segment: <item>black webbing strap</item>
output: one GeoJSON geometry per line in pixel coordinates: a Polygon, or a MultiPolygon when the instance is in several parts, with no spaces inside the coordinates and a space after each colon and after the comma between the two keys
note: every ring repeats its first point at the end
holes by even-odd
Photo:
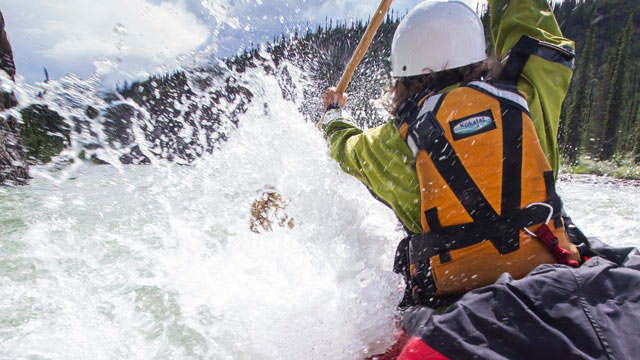
{"type": "MultiPolygon", "coordinates": [[[[410,138],[419,150],[424,149],[429,149],[436,139],[444,138],[444,131],[437,120],[433,112],[429,111],[418,119],[414,124],[409,124],[412,128],[407,133],[407,138],[410,138]]],[[[415,151],[413,147],[412,151],[415,151]]],[[[410,148],[412,147],[409,143],[410,148]]]]}
{"type": "Polygon", "coordinates": [[[442,229],[441,223],[440,223],[438,215],[437,207],[435,207],[425,211],[425,217],[427,224],[429,227],[430,231],[441,231],[442,229]]]}
{"type": "Polygon", "coordinates": [[[412,277],[410,272],[409,253],[409,247],[410,235],[401,240],[397,247],[393,267],[394,272],[402,275],[405,281],[405,291],[403,295],[403,298],[398,306],[402,308],[415,305],[412,294],[413,284],[412,277]]]}
{"type": "Polygon", "coordinates": [[[507,62],[497,79],[499,81],[516,84],[519,79],[521,74],[528,59],[529,55],[537,51],[539,40],[523,35],[510,51],[507,62]]]}
{"type": "Polygon", "coordinates": [[[464,208],[474,221],[477,221],[488,218],[495,218],[497,214],[469,174],[461,162],[453,147],[444,136],[440,136],[432,142],[430,147],[426,149],[430,158],[441,176],[449,186],[464,208]]]}
{"type": "Polygon", "coordinates": [[[397,118],[395,123],[397,128],[401,127],[402,123],[406,123],[411,126],[416,122],[418,115],[421,109],[418,105],[421,99],[427,98],[434,94],[435,94],[432,90],[428,89],[412,96],[399,106],[396,114],[397,118]]]}
{"type": "MultiPolygon", "coordinates": [[[[444,227],[441,231],[412,235],[409,246],[409,263],[416,263],[435,255],[463,248],[494,238],[502,238],[526,227],[537,224],[544,223],[549,213],[548,208],[543,206],[533,206],[512,213],[469,223],[444,227]]],[[[497,247],[499,252],[502,247],[497,247]]]]}
{"type": "MultiPolygon", "coordinates": [[[[432,141],[427,151],[430,157],[437,170],[464,208],[474,221],[479,222],[485,219],[496,219],[498,215],[471,177],[461,162],[453,147],[443,135],[432,141]]],[[[481,240],[489,239],[500,252],[510,252],[518,249],[519,241],[513,242],[513,237],[506,237],[499,236],[506,234],[500,233],[481,240]]],[[[444,261],[451,258],[446,255],[441,259],[444,261]]],[[[437,253],[445,254],[446,251],[437,253]]]]}
{"type": "MultiPolygon", "coordinates": [[[[503,143],[503,156],[501,210],[501,214],[508,214],[520,210],[522,198],[522,151],[523,123],[522,111],[520,109],[501,103],[503,143]]],[[[514,228],[503,237],[501,243],[501,248],[492,240],[502,255],[519,249],[520,241],[520,228],[514,228]]]]}
{"type": "Polygon", "coordinates": [[[412,277],[410,269],[409,246],[411,238],[416,235],[412,234],[402,240],[397,247],[393,268],[394,272],[403,275],[405,282],[405,290],[401,301],[398,306],[401,310],[418,304],[432,307],[443,306],[441,305],[449,306],[459,298],[459,296],[435,296],[437,289],[433,277],[429,275],[429,259],[427,258],[415,263],[416,267],[416,274],[412,277]]]}
{"type": "Polygon", "coordinates": [[[547,194],[549,198],[548,201],[553,208],[553,212],[554,226],[558,228],[562,227],[562,222],[561,215],[563,207],[562,201],[556,191],[555,186],[555,179],[553,171],[548,171],[543,173],[547,194]]]}
{"type": "Polygon", "coordinates": [[[563,210],[561,216],[563,220],[565,229],[570,241],[575,245],[578,250],[580,254],[581,259],[585,260],[585,257],[598,256],[597,252],[593,249],[590,241],[580,229],[575,225],[570,217],[563,210]]]}
{"type": "MultiPolygon", "coordinates": [[[[443,228],[439,220],[437,207],[435,207],[425,211],[425,218],[431,232],[437,232],[442,230],[443,228]]],[[[442,252],[438,255],[440,255],[440,259],[441,263],[451,262],[452,258],[449,252],[442,252]]]]}
{"type": "Polygon", "coordinates": [[[417,112],[420,110],[416,103],[420,100],[419,95],[414,95],[408,99],[402,104],[400,106],[397,111],[396,127],[399,129],[404,122],[409,123],[411,119],[417,117],[417,112]]]}

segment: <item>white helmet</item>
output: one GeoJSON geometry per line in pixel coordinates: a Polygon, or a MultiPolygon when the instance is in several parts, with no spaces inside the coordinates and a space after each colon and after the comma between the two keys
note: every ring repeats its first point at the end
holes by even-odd
{"type": "Polygon", "coordinates": [[[475,12],[463,2],[457,1],[437,1],[429,0],[419,4],[406,15],[396,29],[392,44],[392,71],[394,77],[402,77],[413,76],[455,68],[481,61],[486,59],[486,50],[484,30],[481,20],[475,12]]]}

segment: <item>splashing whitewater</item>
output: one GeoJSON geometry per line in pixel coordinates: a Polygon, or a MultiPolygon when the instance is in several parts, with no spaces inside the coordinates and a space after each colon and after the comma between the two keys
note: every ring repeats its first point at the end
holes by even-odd
{"type": "MultiPolygon", "coordinates": [[[[33,167],[30,187],[0,189],[0,358],[82,359],[86,358],[328,359],[358,359],[385,350],[393,340],[395,309],[401,295],[401,278],[391,272],[395,247],[402,234],[391,211],[375,201],[359,182],[344,174],[328,154],[324,140],[301,109],[310,101],[308,91],[313,86],[302,68],[285,60],[276,66],[269,53],[262,51],[263,64],[239,71],[204,54],[184,59],[189,87],[194,93],[189,102],[174,102],[178,115],[171,119],[181,127],[168,141],[191,144],[195,157],[190,161],[170,161],[151,136],[156,120],[147,108],[127,98],[105,99],[101,92],[101,71],[109,71],[113,64],[101,63],[95,75],[86,81],[73,76],[32,87],[19,81],[15,89],[23,107],[40,103],[63,115],[73,129],[69,147],[50,164],[33,167]],[[251,204],[263,188],[276,188],[287,201],[287,212],[295,221],[295,227],[274,227],[272,232],[254,233],[250,228],[251,204]],[[214,134],[225,140],[212,143],[198,122],[186,121],[192,105],[204,115],[218,92],[227,87],[229,78],[252,93],[252,101],[240,104],[240,98],[215,98],[220,117],[214,134]],[[115,105],[128,105],[136,114],[128,133],[131,142],[113,142],[108,129],[110,118],[105,114],[115,105]],[[149,166],[122,165],[120,158],[135,147],[151,161],[149,166]],[[83,151],[112,163],[98,167],[78,158],[83,151]],[[211,78],[201,69],[214,69],[223,76],[211,78]],[[97,111],[98,117],[87,116],[89,106],[97,111]]],[[[640,213],[636,188],[563,182],[559,188],[577,224],[614,245],[637,245],[640,213]],[[609,217],[595,216],[604,210],[609,217]]]]}

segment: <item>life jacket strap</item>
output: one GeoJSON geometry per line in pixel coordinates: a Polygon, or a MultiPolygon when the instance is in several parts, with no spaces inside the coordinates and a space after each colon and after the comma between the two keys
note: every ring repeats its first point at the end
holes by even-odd
{"type": "Polygon", "coordinates": [[[493,218],[457,225],[443,227],[438,231],[433,231],[422,234],[415,234],[410,236],[409,247],[409,263],[413,264],[436,255],[463,248],[485,241],[489,239],[501,254],[505,254],[515,250],[508,246],[503,246],[504,239],[510,238],[513,232],[517,232],[526,227],[545,222],[548,215],[547,207],[535,206],[504,215],[499,215],[493,218]]]}
{"type": "Polygon", "coordinates": [[[588,257],[595,256],[599,255],[594,251],[591,242],[585,235],[580,228],[575,225],[573,221],[563,209],[561,216],[564,224],[564,226],[570,241],[576,246],[580,254],[580,256],[583,261],[587,261],[588,257]]]}
{"type": "Polygon", "coordinates": [[[436,140],[444,136],[444,131],[435,116],[440,105],[446,94],[438,94],[429,96],[425,99],[420,96],[429,94],[421,94],[405,102],[402,106],[398,115],[401,122],[407,122],[408,128],[406,139],[405,139],[415,158],[421,149],[429,149],[436,140]]]}
{"type": "MultiPolygon", "coordinates": [[[[425,258],[470,246],[489,239],[501,254],[506,254],[518,249],[518,244],[512,244],[509,240],[519,233],[519,231],[529,226],[546,222],[549,211],[546,206],[534,206],[514,211],[504,215],[498,215],[464,224],[442,227],[438,219],[437,207],[425,211],[425,215],[432,231],[424,234],[414,234],[410,236],[411,242],[408,246],[410,255],[409,263],[414,263],[421,258],[425,258]]],[[[546,183],[548,199],[545,203],[552,208],[552,217],[555,227],[559,228],[563,226],[561,215],[563,204],[555,189],[555,182],[552,171],[542,173],[546,183]]]]}
{"type": "Polygon", "coordinates": [[[459,299],[461,296],[434,296],[437,290],[432,276],[428,275],[428,270],[422,265],[414,277],[411,273],[412,267],[409,256],[409,246],[411,238],[416,234],[410,234],[399,243],[396,251],[393,268],[394,272],[403,276],[405,283],[403,298],[398,305],[398,309],[405,309],[420,304],[432,307],[445,306],[449,306],[459,299]]]}
{"type": "Polygon", "coordinates": [[[535,232],[536,237],[547,247],[554,257],[559,264],[563,264],[575,268],[579,266],[578,262],[570,259],[570,255],[571,255],[569,251],[559,246],[557,238],[547,224],[542,224],[535,232]]]}
{"type": "Polygon", "coordinates": [[[506,63],[502,71],[496,81],[514,85],[516,85],[526,64],[530,55],[535,55],[547,60],[561,64],[573,70],[574,66],[574,54],[571,48],[564,48],[551,43],[539,40],[523,34],[519,40],[509,52],[506,57],[506,63]]]}
{"type": "Polygon", "coordinates": [[[536,51],[538,46],[538,40],[525,35],[523,35],[510,51],[507,56],[505,65],[497,80],[501,82],[516,84],[520,78],[521,74],[530,55],[536,51]]]}
{"type": "Polygon", "coordinates": [[[398,307],[402,308],[417,304],[427,305],[432,307],[444,305],[448,306],[455,302],[460,297],[455,295],[443,296],[436,296],[437,290],[435,282],[431,273],[430,258],[435,255],[439,256],[441,264],[452,260],[450,251],[466,247],[489,240],[500,253],[504,254],[517,250],[519,246],[519,233],[521,229],[528,226],[545,222],[549,213],[547,207],[534,206],[506,215],[501,215],[484,220],[458,225],[444,227],[439,230],[422,234],[413,234],[401,241],[397,249],[394,267],[394,272],[404,275],[406,286],[404,297],[398,307]]]}
{"type": "Polygon", "coordinates": [[[414,301],[411,294],[412,282],[412,278],[410,272],[410,267],[408,255],[408,244],[410,239],[409,235],[399,242],[396,251],[393,266],[393,270],[394,272],[403,276],[405,284],[405,290],[402,299],[398,305],[399,309],[403,309],[415,305],[414,301]]]}
{"type": "Polygon", "coordinates": [[[561,199],[556,191],[555,184],[555,177],[552,171],[548,171],[543,173],[543,177],[544,179],[548,197],[549,197],[548,203],[553,207],[553,215],[554,225],[557,229],[563,226],[562,215],[563,204],[561,199]]]}

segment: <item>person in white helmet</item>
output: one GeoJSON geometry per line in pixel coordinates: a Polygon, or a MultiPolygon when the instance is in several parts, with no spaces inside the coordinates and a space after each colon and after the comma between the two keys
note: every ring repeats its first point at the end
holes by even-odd
{"type": "MultiPolygon", "coordinates": [[[[553,304],[538,303],[526,305],[526,299],[547,290],[562,292],[561,284],[546,286],[555,276],[536,281],[525,276],[540,264],[563,264],[573,271],[591,254],[588,242],[561,212],[562,205],[553,185],[558,169],[557,133],[561,107],[573,73],[574,42],[564,38],[547,0],[489,0],[491,36],[495,45],[495,58],[486,58],[484,28],[476,13],[461,1],[426,1],[418,5],[403,18],[394,35],[392,46],[392,72],[395,82],[383,98],[392,117],[386,124],[364,131],[358,128],[344,110],[348,97],[330,88],[323,94],[324,121],[321,125],[332,156],[346,172],[361,180],[377,198],[392,208],[408,233],[398,246],[394,267],[405,279],[405,293],[400,305],[402,326],[413,339],[402,354],[401,359],[445,358],[441,352],[462,358],[473,356],[478,351],[505,355],[515,348],[497,346],[502,336],[475,338],[485,330],[473,327],[492,326],[504,320],[503,309],[513,309],[508,315],[543,324],[553,304]],[[442,310],[459,300],[464,294],[468,294],[446,313],[432,320],[433,309],[442,310]],[[514,282],[493,283],[505,272],[514,282]],[[467,306],[475,306],[481,314],[471,316],[467,306]],[[457,339],[460,331],[472,337],[457,339]],[[492,294],[506,294],[500,298],[486,297],[492,294]]],[[[561,353],[570,353],[577,342],[573,339],[552,344],[561,353]]],[[[533,333],[554,334],[554,326],[536,326],[530,328],[533,333]]],[[[576,334],[588,332],[591,327],[578,321],[576,334]]],[[[396,347],[379,359],[393,358],[401,347],[396,347]]],[[[545,352],[544,348],[534,347],[528,350],[537,356],[545,352]]],[[[522,330],[507,325],[501,333],[522,330]]],[[[518,338],[518,346],[528,346],[527,339],[518,338]]]]}
{"type": "Polygon", "coordinates": [[[484,29],[478,15],[462,1],[430,1],[419,4],[404,17],[395,32],[392,44],[392,72],[395,82],[384,98],[392,119],[384,125],[362,132],[343,111],[348,96],[329,88],[323,96],[325,111],[323,129],[333,156],[345,171],[361,180],[375,196],[393,209],[409,235],[399,244],[394,269],[405,276],[406,291],[400,307],[415,305],[447,306],[470,290],[491,284],[504,272],[520,278],[542,263],[558,263],[576,267],[583,260],[567,231],[561,214],[562,206],[553,186],[558,165],[557,134],[560,109],[572,76],[574,43],[563,36],[546,0],[490,0],[491,29],[497,58],[487,58],[484,29]]]}
{"type": "Polygon", "coordinates": [[[405,295],[400,304],[400,325],[405,334],[389,352],[371,358],[410,360],[416,359],[597,358],[630,357],[640,349],[636,331],[618,330],[637,327],[640,312],[637,289],[640,282],[640,252],[636,249],[590,248],[584,236],[561,213],[562,205],[553,185],[558,168],[557,133],[561,106],[572,76],[574,43],[563,36],[547,0],[489,0],[491,23],[496,59],[486,58],[483,27],[476,13],[462,2],[425,1],[411,10],[398,26],[392,42],[392,70],[395,82],[385,97],[392,118],[383,125],[362,132],[342,110],[348,97],[329,88],[323,96],[325,111],[322,127],[333,157],[345,171],[362,181],[376,197],[391,207],[409,234],[399,244],[393,269],[405,277],[405,295]],[[579,267],[585,254],[596,258],[579,267]],[[439,315],[442,306],[448,306],[447,311],[439,315]]]}

